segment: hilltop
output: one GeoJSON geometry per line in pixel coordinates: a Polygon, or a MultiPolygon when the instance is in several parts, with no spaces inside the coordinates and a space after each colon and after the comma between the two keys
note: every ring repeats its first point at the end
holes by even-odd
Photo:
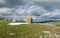
{"type": "Polygon", "coordinates": [[[43,23],[38,23],[26,24],[17,25],[17,26],[8,25],[8,23],[10,23],[12,21],[0,20],[0,38],[40,38],[40,36],[44,36],[42,37],[49,36],[51,33],[52,36],[51,37],[53,36],[54,38],[55,36],[52,35],[57,34],[60,35],[60,22],[55,22],[43,23]]]}

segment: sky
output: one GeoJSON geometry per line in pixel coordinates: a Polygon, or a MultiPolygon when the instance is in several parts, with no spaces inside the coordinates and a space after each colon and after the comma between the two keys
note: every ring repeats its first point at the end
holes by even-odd
{"type": "Polygon", "coordinates": [[[16,19],[19,18],[18,20],[22,20],[24,17],[25,16],[32,16],[34,22],[40,22],[47,21],[56,20],[60,20],[59,16],[60,18],[60,0],[0,0],[0,17],[9,18],[11,19],[16,18],[16,19]]]}

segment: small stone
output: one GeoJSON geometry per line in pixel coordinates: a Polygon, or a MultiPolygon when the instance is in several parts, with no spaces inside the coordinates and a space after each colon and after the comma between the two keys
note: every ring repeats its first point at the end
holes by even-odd
{"type": "Polygon", "coordinates": [[[56,29],[51,29],[54,30],[56,29]]]}
{"type": "Polygon", "coordinates": [[[45,33],[49,33],[50,35],[50,31],[42,31],[45,33]]]}
{"type": "Polygon", "coordinates": [[[33,34],[36,36],[37,36],[37,34],[33,34]]]}
{"type": "Polygon", "coordinates": [[[19,33],[22,34],[24,33],[19,33]]]}
{"type": "Polygon", "coordinates": [[[9,35],[14,35],[14,33],[10,33],[9,35]]]}
{"type": "Polygon", "coordinates": [[[41,38],[42,38],[42,36],[38,36],[41,38]]]}

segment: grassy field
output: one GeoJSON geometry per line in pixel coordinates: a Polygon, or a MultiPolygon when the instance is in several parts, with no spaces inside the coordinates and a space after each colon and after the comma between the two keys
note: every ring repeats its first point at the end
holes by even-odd
{"type": "MultiPolygon", "coordinates": [[[[59,27],[59,28],[55,28],[56,26],[52,25],[54,26],[50,26],[46,24],[37,24],[31,23],[33,24],[28,24],[22,25],[24,24],[15,26],[12,26],[7,24],[11,22],[10,21],[2,20],[0,20],[0,38],[40,38],[40,36],[44,36],[43,37],[47,34],[42,31],[47,31],[51,32],[52,36],[54,35],[52,34],[59,33],[60,33],[60,28],[60,27],[58,26],[56,27],[59,27]]],[[[60,26],[60,22],[58,23],[57,23],[52,22],[48,24],[56,24],[54,25],[59,24],[60,26]]]]}

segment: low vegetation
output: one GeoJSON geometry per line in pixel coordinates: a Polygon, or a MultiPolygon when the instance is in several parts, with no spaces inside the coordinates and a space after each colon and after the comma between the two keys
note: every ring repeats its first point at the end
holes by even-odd
{"type": "MultiPolygon", "coordinates": [[[[11,21],[4,20],[0,20],[0,38],[40,38],[40,36],[44,36],[43,37],[47,34],[42,31],[49,31],[51,34],[59,33],[60,35],[59,31],[60,33],[60,28],[56,28],[53,26],[46,25],[40,24],[32,24],[34,23],[30,24],[28,24],[22,25],[24,24],[15,26],[9,25],[7,24],[11,22],[11,21]]],[[[58,24],[60,25],[59,22],[58,24]]],[[[51,24],[51,23],[50,22],[50,24],[51,24]]],[[[54,35],[52,35],[52,36],[53,36],[54,35]]]]}

